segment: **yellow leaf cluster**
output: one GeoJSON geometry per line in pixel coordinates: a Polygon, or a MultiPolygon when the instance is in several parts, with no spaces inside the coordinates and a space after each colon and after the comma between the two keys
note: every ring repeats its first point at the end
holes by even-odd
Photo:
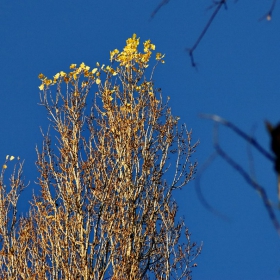
{"type": "MultiPolygon", "coordinates": [[[[97,61],[96,68],[91,69],[83,61],[79,66],[74,63],[70,65],[70,72],[68,73],[61,71],[54,75],[52,79],[47,78],[44,74],[40,73],[38,77],[41,81],[39,89],[43,91],[48,89],[50,86],[64,82],[67,84],[72,84],[74,87],[75,96],[78,96],[79,88],[86,88],[95,82],[97,85],[101,84],[101,73],[105,72],[107,76],[115,76],[122,73],[123,70],[128,71],[132,71],[136,73],[142,73],[147,66],[152,54],[156,47],[149,39],[143,43],[143,52],[139,52],[138,49],[140,39],[135,33],[132,37],[127,39],[125,47],[121,53],[117,48],[110,52],[110,62],[118,62],[120,67],[113,68],[112,65],[105,66],[104,63],[101,67],[97,61]],[[80,82],[79,81],[81,77],[87,78],[80,82]]],[[[164,55],[160,53],[156,53],[156,60],[164,63],[163,59],[164,55]]],[[[140,92],[141,88],[137,86],[136,91],[140,92]]]]}
{"type": "Polygon", "coordinates": [[[7,155],[6,158],[6,160],[10,160],[11,161],[15,159],[15,157],[13,156],[7,155]]]}
{"type": "Polygon", "coordinates": [[[139,37],[138,39],[136,34],[132,34],[134,35],[130,38],[126,40],[126,45],[121,53],[116,49],[110,53],[110,58],[112,62],[114,60],[121,63],[119,65],[129,67],[135,65],[135,63],[137,63],[142,67],[147,67],[147,63],[149,62],[152,52],[156,48],[154,44],[152,44],[150,40],[148,40],[143,43],[144,45],[144,53],[142,53],[138,52],[138,47],[140,39],[139,37]]]}
{"type": "Polygon", "coordinates": [[[156,55],[156,60],[161,61],[162,63],[166,63],[164,62],[166,61],[162,60],[165,56],[164,54],[158,53],[156,55]]]}
{"type": "MultiPolygon", "coordinates": [[[[94,68],[90,73],[90,67],[84,64],[86,63],[82,62],[78,68],[76,64],[72,64],[70,65],[70,69],[74,71],[69,72],[68,74],[63,71],[61,71],[55,75],[54,74],[53,79],[49,79],[43,75],[41,72],[38,76],[38,77],[42,82],[42,83],[39,87],[40,91],[41,90],[47,89],[50,85],[55,85],[58,81],[59,83],[63,81],[67,83],[71,82],[73,85],[78,81],[80,76],[83,75],[83,76],[91,79],[94,80],[94,74],[96,74],[96,76],[99,76],[98,68],[94,68]]],[[[88,85],[88,81],[84,81],[81,86],[84,87],[88,85]]]]}
{"type": "MultiPolygon", "coordinates": [[[[3,169],[7,169],[8,166],[6,164],[8,161],[11,161],[15,159],[15,157],[11,155],[12,156],[8,155],[7,154],[5,164],[3,164],[2,167],[3,169]]],[[[19,157],[18,158],[19,160],[19,157]]]]}
{"type": "Polygon", "coordinates": [[[110,52],[110,61],[112,62],[114,57],[119,53],[119,50],[116,49],[110,52]]]}
{"type": "Polygon", "coordinates": [[[151,44],[150,40],[148,40],[144,42],[144,52],[146,52],[146,53],[150,51],[151,50],[155,50],[155,45],[153,44],[151,44]]]}

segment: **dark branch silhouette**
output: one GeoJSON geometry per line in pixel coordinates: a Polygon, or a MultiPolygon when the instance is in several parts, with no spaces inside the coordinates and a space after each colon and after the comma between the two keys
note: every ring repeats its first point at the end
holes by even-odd
{"type": "Polygon", "coordinates": [[[240,165],[229,156],[223,151],[218,143],[215,144],[214,147],[219,155],[231,166],[245,179],[247,183],[253,187],[260,195],[270,218],[279,236],[280,236],[280,225],[275,214],[270,201],[266,192],[264,188],[260,185],[245,171],[241,165],[240,165]]]}
{"type": "MultiPolygon", "coordinates": [[[[269,199],[267,194],[264,188],[239,164],[230,157],[221,147],[219,143],[218,134],[218,125],[220,124],[225,126],[229,128],[234,131],[237,135],[241,137],[245,140],[256,149],[269,160],[275,162],[275,158],[268,153],[255,139],[248,135],[232,123],[216,115],[203,115],[204,119],[205,118],[211,119],[215,123],[214,130],[214,136],[213,145],[216,153],[223,159],[242,176],[249,185],[258,192],[262,200],[266,210],[279,236],[280,236],[280,225],[278,220],[273,209],[272,203],[269,199]]],[[[280,125],[272,129],[277,132],[277,139],[275,140],[272,139],[272,149],[278,152],[280,147],[275,148],[275,144],[276,145],[274,141],[278,141],[277,144],[279,144],[280,138],[280,125]]],[[[217,211],[210,206],[206,201],[206,204],[203,197],[203,204],[207,206],[210,211],[216,213],[217,211]]],[[[276,133],[271,137],[276,137],[276,133]]],[[[208,161],[207,165],[211,164],[208,161]]]]}
{"type": "MultiPolygon", "coordinates": [[[[191,65],[194,67],[196,67],[196,63],[195,62],[193,53],[200,43],[202,39],[205,35],[207,31],[211,25],[213,21],[217,15],[222,5],[225,5],[225,9],[226,7],[226,0],[222,0],[214,4],[216,7],[210,18],[204,28],[194,44],[190,49],[186,48],[186,51],[188,51],[191,61],[191,65]]],[[[211,8],[214,6],[212,5],[210,8],[211,8]]]]}
{"type": "Polygon", "coordinates": [[[201,117],[204,118],[213,120],[215,122],[222,124],[227,127],[228,127],[248,142],[255,148],[264,156],[269,160],[273,162],[275,161],[275,158],[268,152],[252,137],[244,132],[235,125],[229,121],[220,117],[221,116],[216,115],[212,115],[202,114],[201,117]]]}
{"type": "MultiPolygon", "coordinates": [[[[191,48],[187,48],[185,49],[189,54],[191,61],[191,65],[194,67],[198,66],[197,65],[194,58],[194,52],[198,46],[208,30],[212,23],[215,18],[223,5],[224,5],[225,9],[227,9],[226,0],[220,0],[218,1],[213,1],[213,3],[209,8],[208,6],[207,10],[214,8],[215,8],[213,12],[205,26],[195,42],[191,48]]],[[[260,20],[266,19],[268,21],[272,19],[272,14],[275,8],[277,0],[272,0],[272,3],[270,8],[266,14],[262,17],[261,16],[260,20]]],[[[155,16],[164,5],[169,4],[167,3],[171,0],[162,0],[152,13],[151,15],[151,19],[155,17],[155,16]]],[[[236,3],[238,1],[237,0],[234,2],[236,3]]]]}
{"type": "Polygon", "coordinates": [[[163,6],[167,4],[170,0],[162,0],[152,13],[151,16],[152,19],[158,12],[162,7],[163,6]]]}

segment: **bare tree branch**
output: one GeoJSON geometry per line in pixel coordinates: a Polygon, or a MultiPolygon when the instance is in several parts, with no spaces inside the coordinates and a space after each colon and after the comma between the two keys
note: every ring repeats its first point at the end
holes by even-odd
{"type": "MultiPolygon", "coordinates": [[[[194,67],[196,67],[196,63],[195,62],[193,53],[200,43],[202,39],[205,35],[207,31],[211,25],[213,21],[217,15],[220,9],[224,4],[226,8],[226,0],[220,0],[219,2],[215,2],[215,4],[214,4],[216,7],[207,23],[194,44],[191,48],[186,48],[186,51],[188,51],[191,61],[191,65],[194,67]]],[[[212,5],[211,8],[213,7],[212,5]]]]}
{"type": "Polygon", "coordinates": [[[219,155],[231,166],[246,180],[249,185],[250,185],[259,193],[261,197],[267,212],[279,236],[280,236],[280,225],[274,212],[271,201],[270,201],[264,188],[255,181],[240,165],[229,156],[223,150],[217,142],[215,146],[215,148],[219,155]]]}
{"type": "Polygon", "coordinates": [[[171,0],[162,0],[159,4],[154,10],[151,15],[151,19],[154,18],[154,17],[158,12],[164,5],[169,4],[167,3],[171,0]]]}
{"type": "Polygon", "coordinates": [[[273,162],[275,161],[275,158],[260,145],[255,139],[244,132],[231,122],[224,119],[219,116],[215,115],[212,115],[202,114],[201,117],[204,118],[213,120],[215,122],[220,123],[225,126],[228,127],[248,142],[254,147],[264,156],[269,160],[273,162]]]}
{"type": "Polygon", "coordinates": [[[204,207],[209,211],[226,221],[227,221],[231,220],[225,215],[217,210],[212,206],[210,204],[205,198],[202,191],[201,187],[201,183],[200,183],[202,176],[205,172],[207,168],[211,165],[218,155],[218,154],[216,151],[212,154],[211,154],[205,162],[200,168],[197,173],[196,179],[195,182],[195,187],[198,198],[204,207]]]}
{"type": "Polygon", "coordinates": [[[267,194],[264,188],[251,176],[249,174],[243,167],[230,157],[221,147],[219,143],[218,134],[218,125],[221,124],[228,127],[233,130],[236,134],[244,139],[259,151],[263,155],[268,159],[274,162],[275,159],[264,149],[261,146],[256,140],[245,133],[232,123],[216,115],[203,115],[204,118],[208,118],[215,122],[214,131],[214,138],[213,143],[216,153],[220,155],[227,163],[241,175],[250,186],[258,192],[262,200],[269,217],[273,224],[279,236],[280,236],[280,225],[278,220],[274,212],[272,203],[269,199],[267,194]]]}
{"type": "MultiPolygon", "coordinates": [[[[207,32],[213,21],[217,15],[223,5],[225,6],[225,9],[227,9],[226,0],[220,0],[218,1],[213,1],[213,3],[211,6],[207,8],[207,10],[211,9],[215,7],[214,11],[213,12],[205,26],[195,42],[191,48],[187,48],[185,49],[189,54],[191,61],[191,65],[196,68],[197,64],[194,58],[194,52],[207,32]]],[[[274,11],[276,4],[277,0],[272,0],[272,2],[271,6],[269,10],[264,16],[259,19],[260,21],[264,19],[271,20],[273,11],[274,11]]],[[[162,0],[152,13],[151,15],[151,19],[155,16],[164,5],[168,4],[169,0],[162,0]]],[[[237,0],[234,2],[236,3],[238,1],[237,0]]]]}

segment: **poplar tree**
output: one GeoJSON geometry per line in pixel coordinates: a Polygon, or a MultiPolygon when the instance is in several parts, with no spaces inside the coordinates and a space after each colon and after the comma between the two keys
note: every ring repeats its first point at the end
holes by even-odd
{"type": "Polygon", "coordinates": [[[156,53],[153,67],[149,70],[149,65],[155,46],[149,40],[145,41],[143,53],[138,51],[139,39],[135,34],[126,41],[126,45],[122,51],[116,49],[110,52],[110,64],[106,66],[98,64],[92,69],[84,63],[71,65],[68,73],[61,71],[51,79],[40,73],[40,104],[45,107],[51,124],[47,133],[42,132],[44,139],[42,149],[37,148],[38,182],[40,193],[33,197],[27,217],[18,219],[15,211],[19,193],[25,187],[22,181],[22,164],[14,173],[11,181],[11,193],[7,192],[2,175],[0,184],[1,206],[1,235],[0,275],[2,279],[176,279],[191,279],[191,270],[201,247],[190,240],[190,234],[183,221],[176,216],[178,207],[173,195],[174,191],[183,187],[194,177],[197,162],[191,162],[191,156],[195,150],[196,144],[191,144],[191,134],[185,124],[178,126],[179,118],[172,115],[168,102],[164,102],[160,89],[155,88],[153,78],[157,65],[164,62],[164,54],[156,53]],[[4,222],[11,217],[13,222],[4,222]],[[10,206],[5,208],[7,199],[10,206]]]}

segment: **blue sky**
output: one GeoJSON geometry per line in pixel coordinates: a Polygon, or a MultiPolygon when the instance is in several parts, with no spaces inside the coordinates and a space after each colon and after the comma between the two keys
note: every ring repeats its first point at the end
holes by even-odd
{"type": "MultiPolygon", "coordinates": [[[[213,151],[212,138],[213,127],[211,121],[199,118],[200,113],[217,114],[235,123],[242,129],[255,136],[264,147],[269,148],[269,138],[264,126],[265,118],[275,124],[279,121],[280,87],[280,42],[279,37],[280,17],[278,5],[271,21],[257,21],[269,9],[270,1],[260,1],[254,5],[251,1],[228,1],[228,10],[222,9],[194,54],[198,66],[197,70],[191,67],[189,58],[184,49],[192,46],[212,13],[205,10],[213,1],[194,1],[172,0],[158,12],[154,19],[150,20],[151,13],[160,1],[137,0],[101,1],[12,1],[2,0],[0,4],[0,69],[1,85],[0,90],[1,140],[0,159],[4,161],[7,154],[18,156],[25,160],[25,179],[30,182],[30,188],[21,197],[21,211],[26,211],[31,191],[39,187],[33,183],[37,178],[35,145],[41,146],[40,126],[46,129],[48,124],[44,108],[39,106],[39,81],[37,76],[41,72],[50,77],[61,70],[68,70],[70,64],[83,62],[92,67],[97,62],[108,64],[110,50],[123,48],[126,39],[135,33],[143,40],[150,39],[156,46],[158,51],[166,54],[165,64],[158,67],[155,77],[156,87],[161,87],[165,97],[169,96],[173,113],[181,118],[193,132],[194,141],[199,140],[200,144],[193,158],[198,160],[200,167],[213,151]]],[[[219,157],[203,174],[200,181],[203,193],[208,202],[230,218],[230,222],[225,222],[204,208],[196,195],[194,182],[190,183],[185,189],[177,193],[180,215],[184,216],[194,241],[204,244],[201,256],[197,259],[198,267],[193,270],[193,279],[280,279],[280,240],[270,221],[258,194],[230,167],[219,157]]],[[[277,203],[276,186],[276,177],[271,163],[257,153],[253,151],[255,173],[259,183],[263,185],[273,201],[277,203]]],[[[231,156],[248,169],[248,145],[227,129],[221,129],[220,136],[221,143],[231,156]]]]}

